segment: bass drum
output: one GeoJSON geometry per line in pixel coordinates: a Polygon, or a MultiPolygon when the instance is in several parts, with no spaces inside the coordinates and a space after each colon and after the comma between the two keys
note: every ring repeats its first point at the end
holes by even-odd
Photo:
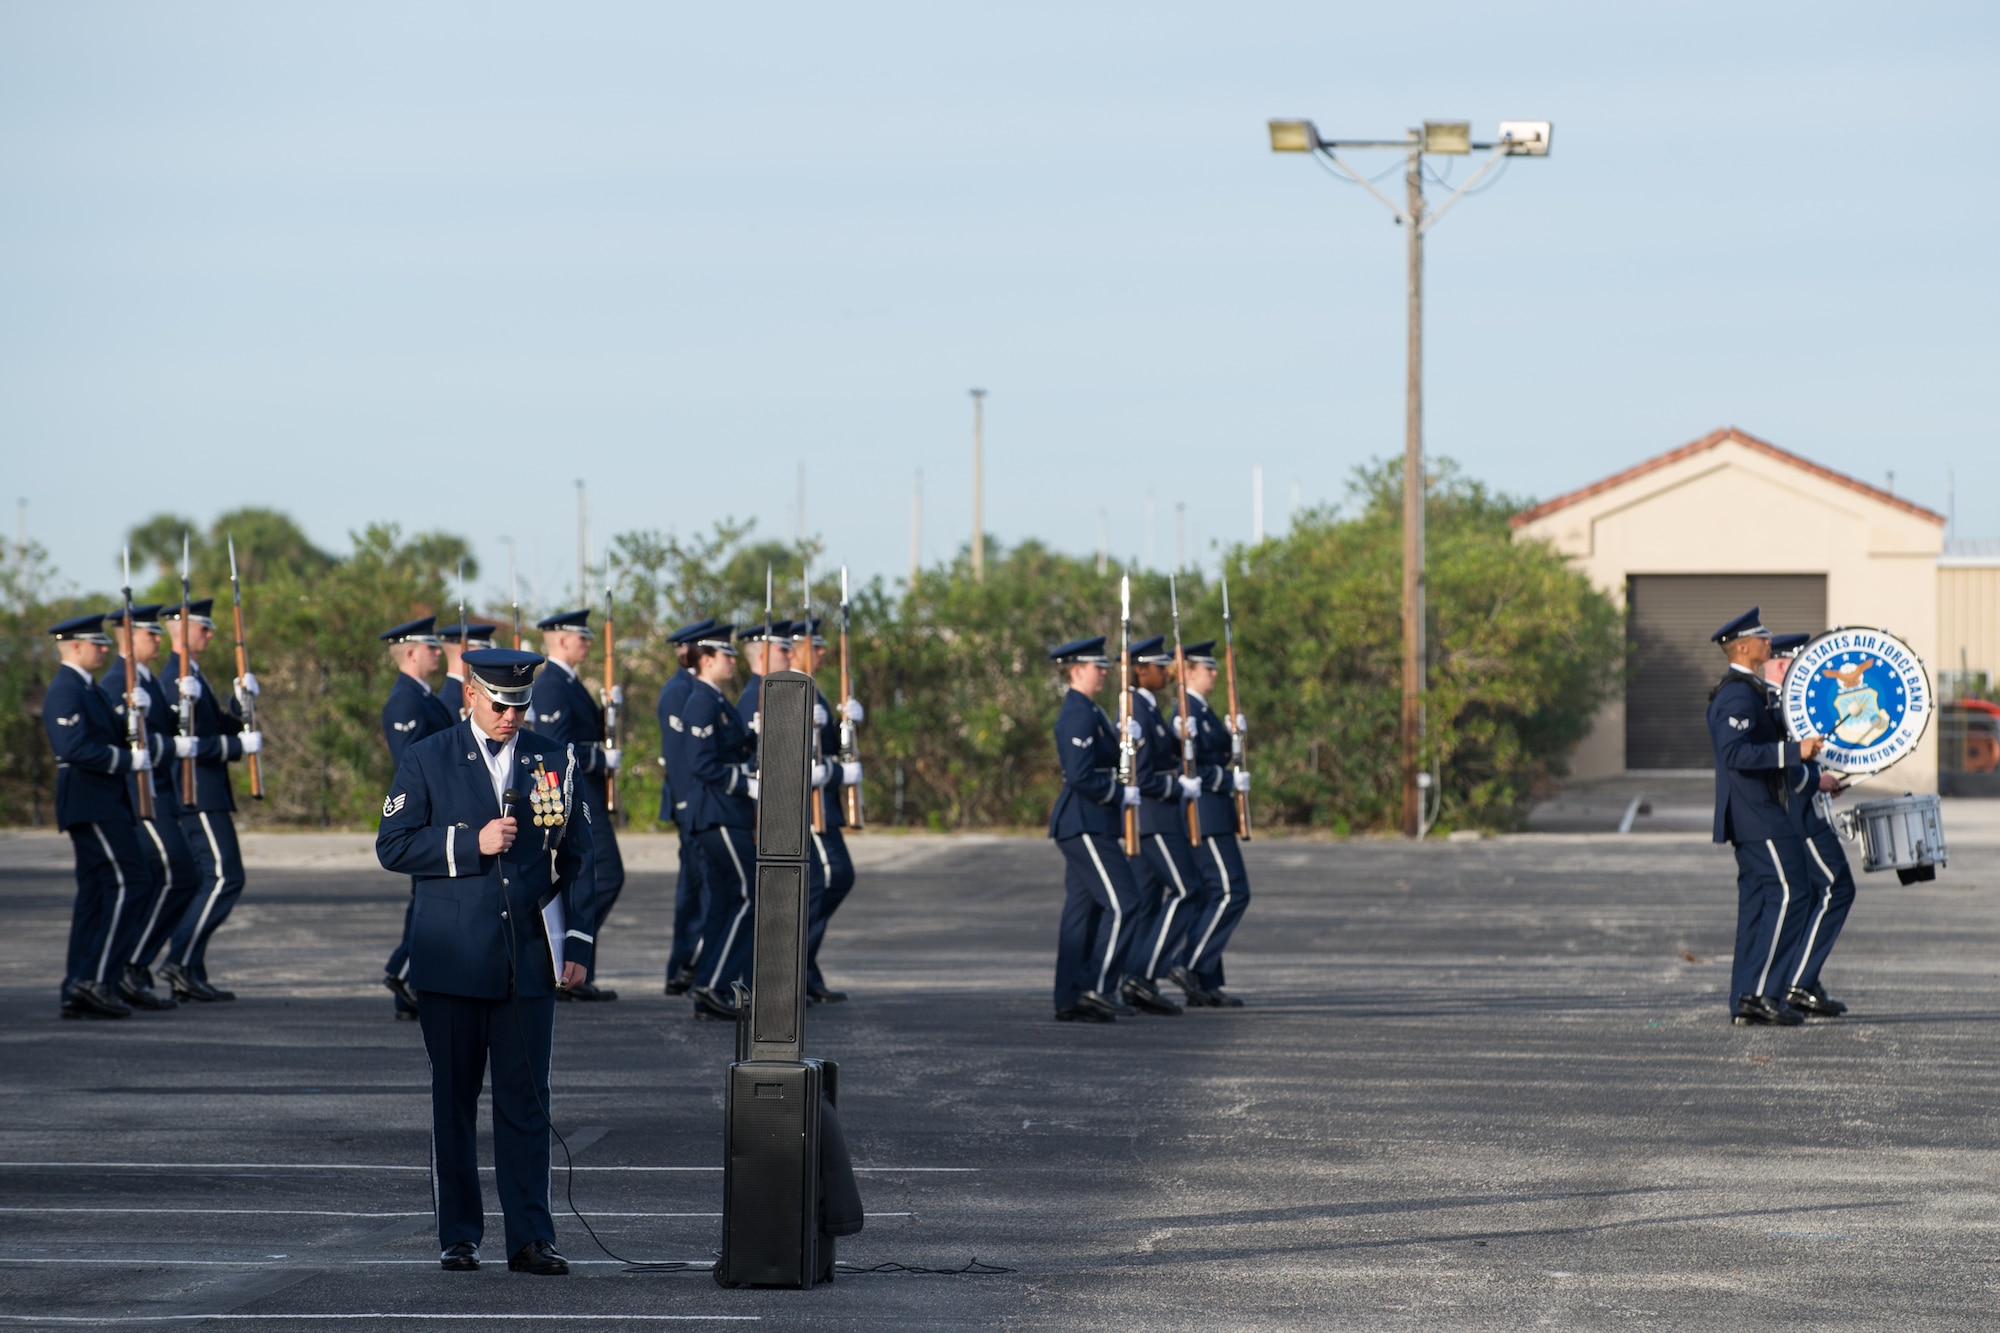
{"type": "Polygon", "coordinates": [[[1935,794],[1917,795],[1907,793],[1901,797],[1861,803],[1839,815],[1842,834],[1851,840],[1859,839],[1863,854],[1864,872],[1895,870],[1903,885],[1935,879],[1937,868],[1947,864],[1947,850],[1942,829],[1939,798],[1935,794]]]}

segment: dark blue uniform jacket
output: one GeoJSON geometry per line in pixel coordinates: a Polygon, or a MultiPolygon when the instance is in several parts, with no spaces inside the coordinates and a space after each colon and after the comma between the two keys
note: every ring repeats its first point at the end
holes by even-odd
{"type": "Polygon", "coordinates": [[[602,813],[605,793],[604,727],[602,710],[591,689],[562,665],[551,659],[536,677],[533,687],[531,714],[533,728],[542,735],[573,746],[576,755],[578,778],[589,792],[594,806],[602,813]]]}
{"type": "Polygon", "coordinates": [[[89,822],[130,822],[135,818],[126,783],[132,760],[123,725],[106,698],[83,672],[65,663],[58,666],[44,698],[43,721],[57,760],[55,808],[58,827],[63,830],[89,822]]]}
{"type": "Polygon", "coordinates": [[[1133,690],[1133,716],[1141,728],[1135,760],[1136,783],[1143,796],[1137,817],[1141,835],[1166,834],[1186,838],[1184,805],[1177,780],[1181,771],[1179,742],[1150,692],[1142,689],[1133,690]]]}
{"type": "Polygon", "coordinates": [[[659,818],[661,822],[674,821],[685,833],[688,829],[686,795],[688,781],[685,753],[685,723],[682,712],[695,682],[694,674],[685,667],[677,670],[662,687],[655,707],[661,734],[661,755],[664,770],[659,818]]]}
{"type": "Polygon", "coordinates": [[[448,674],[436,689],[436,697],[444,704],[454,723],[462,718],[465,708],[464,683],[461,678],[448,674]]]}
{"type": "Polygon", "coordinates": [[[1116,773],[1119,754],[1118,735],[1108,716],[1086,695],[1074,689],[1066,691],[1053,732],[1064,782],[1050,818],[1049,837],[1059,840],[1088,832],[1116,836],[1122,833],[1120,794],[1116,773]]]}
{"type": "Polygon", "coordinates": [[[459,720],[455,711],[410,675],[399,672],[381,716],[383,731],[393,763],[399,764],[405,752],[416,742],[449,729],[459,720]]]}
{"type": "Polygon", "coordinates": [[[1787,740],[1769,705],[1766,687],[1755,675],[1733,668],[1712,693],[1706,714],[1717,768],[1713,841],[1743,843],[1798,836],[1788,804],[1803,797],[1789,789],[1802,766],[1798,744],[1787,740]]]}
{"type": "MultiPolygon", "coordinates": [[[[825,828],[845,827],[843,788],[839,766],[839,725],[824,696],[815,685],[815,701],[829,720],[819,726],[819,756],[828,767],[828,779],[816,793],[823,806],[825,828]]],[[[745,725],[751,726],[760,708],[762,676],[754,673],[737,701],[736,708],[745,725]]]]}
{"type": "Polygon", "coordinates": [[[588,915],[595,895],[591,823],[604,817],[576,784],[570,748],[529,731],[517,732],[512,785],[522,796],[515,813],[521,829],[510,851],[487,857],[478,850],[479,831],[502,811],[471,723],[462,721],[447,731],[412,744],[402,757],[388,797],[375,848],[385,870],[413,876],[415,900],[410,937],[410,985],[419,990],[486,999],[506,999],[511,981],[520,997],[533,998],[553,995],[555,975],[541,906],[560,894],[566,917],[565,959],[589,967],[594,959],[594,924],[588,915]],[[555,831],[534,826],[528,800],[538,757],[548,772],[558,775],[570,796],[567,823],[555,831]]]}
{"type": "MultiPolygon", "coordinates": [[[[151,775],[156,818],[178,817],[180,810],[175,766],[172,761],[172,739],[177,721],[158,676],[147,670],[140,684],[142,699],[142,719],[154,765],[151,775]]],[[[122,657],[114,659],[98,686],[108,699],[119,722],[121,734],[126,734],[126,663],[122,657]]],[[[136,794],[132,793],[136,811],[136,794]]]]}
{"type": "MultiPolygon", "coordinates": [[[[194,707],[195,735],[198,741],[195,762],[197,801],[190,812],[226,812],[235,810],[228,764],[243,758],[240,734],[244,728],[239,707],[228,681],[222,682],[223,695],[218,699],[214,681],[202,674],[197,663],[191,674],[200,678],[202,688],[194,707]]],[[[178,705],[179,655],[171,653],[159,673],[169,702],[178,705]]],[[[169,734],[179,734],[179,712],[175,711],[175,726],[169,734]]],[[[169,760],[178,782],[179,761],[169,760]]]]}
{"type": "Polygon", "coordinates": [[[752,828],[755,822],[755,804],[747,792],[756,740],[735,707],[711,684],[695,680],[681,716],[686,729],[682,744],[686,774],[687,827],[691,833],[718,826],[752,828]]]}
{"type": "Polygon", "coordinates": [[[1230,766],[1232,753],[1228,730],[1222,718],[1200,696],[1190,692],[1187,697],[1195,726],[1195,751],[1196,773],[1202,792],[1195,807],[1200,833],[1204,837],[1236,833],[1233,780],[1230,766]]]}

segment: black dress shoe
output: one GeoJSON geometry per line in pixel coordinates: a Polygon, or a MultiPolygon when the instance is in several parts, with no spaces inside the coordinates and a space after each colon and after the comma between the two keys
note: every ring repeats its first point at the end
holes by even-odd
{"type": "Polygon", "coordinates": [[[815,987],[809,985],[807,993],[809,998],[815,1003],[824,1004],[833,1004],[845,1002],[849,997],[845,992],[835,991],[823,986],[815,987]]]}
{"type": "Polygon", "coordinates": [[[594,982],[587,980],[568,989],[572,998],[581,1002],[604,1002],[615,1001],[618,997],[616,991],[608,988],[598,987],[594,982]]]}
{"type": "Polygon", "coordinates": [[[738,1016],[738,1009],[722,999],[708,988],[693,988],[688,993],[694,1002],[694,1014],[697,1019],[735,1021],[738,1016]]]}
{"type": "Polygon", "coordinates": [[[1733,1008],[1733,1023],[1737,1025],[1761,1025],[1796,1026],[1804,1023],[1804,1015],[1780,1001],[1760,995],[1744,995],[1738,997],[1733,1008]]]}
{"type": "Polygon", "coordinates": [[[178,1008],[177,1001],[170,996],[161,996],[152,987],[150,974],[144,968],[128,964],[119,983],[118,993],[132,1008],[158,1011],[178,1008]]]}
{"type": "Polygon", "coordinates": [[[204,980],[194,976],[178,963],[169,962],[161,964],[159,971],[161,979],[166,980],[176,999],[214,1002],[234,1000],[234,993],[216,987],[204,980]]]}
{"type": "Polygon", "coordinates": [[[1169,970],[1168,979],[1181,988],[1186,995],[1188,1007],[1207,1007],[1206,991],[1184,965],[1178,965],[1169,970]]]}
{"type": "Polygon", "coordinates": [[[384,975],[382,982],[385,988],[389,989],[396,1000],[399,1013],[406,1009],[413,1015],[419,1010],[420,1006],[416,992],[409,985],[406,979],[398,976],[384,975]]]}
{"type": "Polygon", "coordinates": [[[1787,1004],[1809,1017],[1833,1018],[1848,1012],[1848,1006],[1827,996],[1823,988],[1816,985],[1810,989],[1794,987],[1789,990],[1785,998],[1787,1004]]]}
{"type": "Polygon", "coordinates": [[[1162,1016],[1178,1016],[1184,1012],[1183,1006],[1166,998],[1151,984],[1135,978],[1127,981],[1121,989],[1121,996],[1126,1003],[1142,1012],[1162,1016]]]}
{"type": "Polygon", "coordinates": [[[508,1267],[511,1272],[524,1272],[536,1275],[567,1275],[570,1270],[566,1259],[557,1252],[550,1241],[538,1240],[525,1246],[508,1259],[508,1267]]]}
{"type": "Polygon", "coordinates": [[[685,966],[667,978],[664,987],[664,995],[671,997],[686,993],[693,985],[695,974],[693,966],[685,966]]]}
{"type": "Polygon", "coordinates": [[[1206,991],[1207,1002],[1210,1007],[1225,1008],[1244,1008],[1244,1001],[1236,996],[1225,993],[1219,987],[1206,991]]]}
{"type": "Polygon", "coordinates": [[[1080,1005],[1055,1009],[1054,1017],[1057,1022],[1110,1023],[1117,1021],[1113,1015],[1098,1008],[1080,1005]]]}
{"type": "Polygon", "coordinates": [[[1088,991],[1080,998],[1079,1003],[1082,1007],[1096,1008],[1113,1017],[1129,1017],[1136,1016],[1138,1010],[1117,1000],[1094,991],[1088,991]]]}
{"type": "Polygon", "coordinates": [[[110,988],[94,980],[85,980],[75,983],[63,997],[60,1013],[64,1019],[116,1019],[130,1017],[132,1009],[119,1000],[110,988]]]}
{"type": "Polygon", "coordinates": [[[457,1242],[441,1253],[440,1266],[445,1271],[461,1272],[476,1271],[480,1268],[477,1245],[471,1242],[457,1242]]]}

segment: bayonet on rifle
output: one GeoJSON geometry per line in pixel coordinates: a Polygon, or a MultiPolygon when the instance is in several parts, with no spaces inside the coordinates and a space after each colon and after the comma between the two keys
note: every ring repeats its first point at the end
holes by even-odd
{"type": "MultiPolygon", "coordinates": [[[[1130,625],[1130,577],[1121,575],[1120,635],[1121,639],[1120,664],[1121,680],[1118,716],[1119,754],[1116,776],[1122,801],[1124,788],[1133,784],[1136,764],[1136,743],[1131,735],[1133,708],[1131,677],[1130,625]]],[[[1124,852],[1129,856],[1140,855],[1136,806],[1122,805],[1124,852]]]]}
{"type": "MultiPolygon", "coordinates": [[[[839,690],[841,714],[840,727],[840,759],[843,764],[859,763],[857,727],[848,715],[848,705],[852,696],[852,679],[849,654],[849,631],[850,625],[848,571],[843,565],[841,570],[839,690]]],[[[843,787],[846,824],[857,831],[865,827],[863,795],[860,784],[843,787]]]]}
{"type": "MultiPolygon", "coordinates": [[[[1239,711],[1236,672],[1233,653],[1233,634],[1225,567],[1221,583],[1228,713],[1226,720],[1231,739],[1232,774],[1246,772],[1244,736],[1238,725],[1239,711]]],[[[1237,790],[1235,798],[1239,837],[1245,842],[1252,837],[1250,812],[1247,793],[1237,790]]]]}
{"type": "MultiPolygon", "coordinates": [[[[129,545],[123,552],[124,584],[124,653],[126,665],[125,689],[128,743],[134,751],[147,751],[148,742],[145,729],[145,708],[141,701],[145,696],[138,679],[139,667],[134,649],[135,625],[131,587],[129,545]]],[[[137,813],[141,819],[153,819],[155,815],[152,775],[148,772],[136,773],[137,813]]]]}
{"type": "MultiPolygon", "coordinates": [[[[1199,778],[1195,759],[1194,724],[1189,708],[1185,677],[1185,664],[1178,612],[1177,589],[1174,576],[1169,575],[1171,617],[1174,637],[1174,668],[1176,680],[1181,738],[1181,773],[1184,778],[1199,778]]],[[[1190,845],[1199,847],[1201,840],[1198,798],[1189,798],[1184,801],[1190,845]]]]}
{"type": "MultiPolygon", "coordinates": [[[[245,731],[258,731],[256,716],[256,696],[243,689],[240,683],[249,676],[244,615],[232,534],[228,538],[228,546],[233,604],[234,646],[239,698],[245,731]]],[[[264,798],[260,756],[254,753],[246,756],[252,798],[259,800],[264,798]]]]}
{"type": "MultiPolygon", "coordinates": [[[[795,658],[802,651],[809,666],[803,669],[794,661],[793,670],[804,669],[809,676],[815,675],[810,668],[817,665],[812,630],[810,576],[809,563],[802,550],[802,561],[803,649],[794,651],[795,658]]],[[[812,791],[812,828],[815,833],[826,832],[825,791],[823,785],[812,791]]],[[[810,756],[811,762],[816,765],[823,764],[822,725],[816,716],[813,723],[810,756]]],[[[819,692],[815,678],[814,683],[814,700],[817,707],[819,692]]]]}
{"type": "Polygon", "coordinates": [[[191,671],[191,631],[190,534],[184,533],[181,578],[183,593],[180,617],[181,638],[177,685],[180,734],[189,738],[191,754],[181,761],[181,794],[184,807],[192,812],[197,804],[196,783],[196,761],[192,752],[196,735],[194,700],[188,688],[191,671]]]}
{"type": "MultiPolygon", "coordinates": [[[[606,748],[619,748],[620,707],[616,699],[614,592],[607,587],[604,626],[604,677],[601,693],[603,713],[603,743],[606,748]]],[[[607,813],[615,813],[617,809],[617,772],[608,768],[605,775],[605,808],[607,813]]]]}

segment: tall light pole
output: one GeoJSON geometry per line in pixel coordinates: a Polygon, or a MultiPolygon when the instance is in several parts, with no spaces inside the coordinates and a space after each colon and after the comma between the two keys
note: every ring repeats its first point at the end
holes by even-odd
{"type": "Polygon", "coordinates": [[[1469,122],[1429,121],[1400,140],[1328,140],[1310,120],[1271,120],[1269,129],[1272,151],[1311,153],[1323,157],[1337,176],[1368,190],[1407,229],[1408,297],[1406,424],[1403,478],[1404,535],[1401,742],[1403,765],[1403,829],[1411,837],[1420,838],[1427,827],[1425,800],[1429,780],[1423,764],[1424,696],[1426,685],[1424,536],[1425,484],[1422,437],[1422,291],[1424,234],[1461,198],[1506,157],[1548,155],[1551,135],[1550,122],[1502,121],[1496,142],[1474,143],[1469,122]],[[1399,207],[1338,155],[1338,149],[1396,149],[1406,154],[1406,205],[1399,207]],[[1427,211],[1423,187],[1424,154],[1462,156],[1476,151],[1489,154],[1479,168],[1434,212],[1427,211]]]}
{"type": "Polygon", "coordinates": [[[973,459],[972,474],[973,526],[971,552],[972,569],[975,582],[983,583],[984,569],[983,497],[983,400],[988,391],[974,387],[969,392],[973,402],[973,459]]]}

